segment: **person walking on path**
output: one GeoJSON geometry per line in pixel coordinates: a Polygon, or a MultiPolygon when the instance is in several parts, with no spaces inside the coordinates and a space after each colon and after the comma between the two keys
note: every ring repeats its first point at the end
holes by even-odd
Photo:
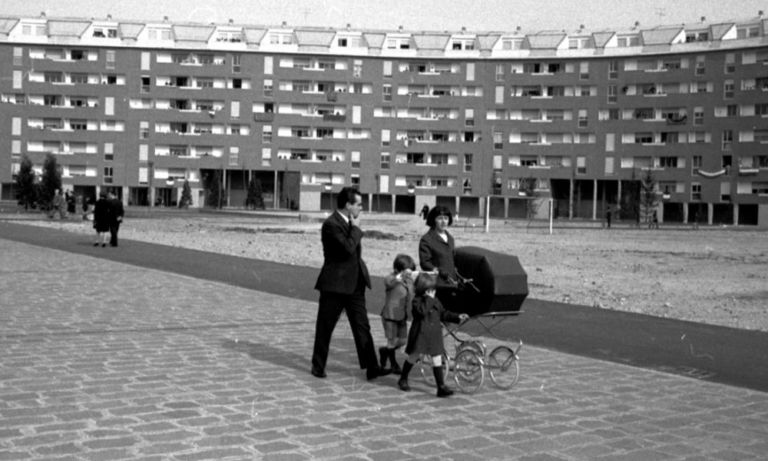
{"type": "Polygon", "coordinates": [[[108,195],[109,211],[109,222],[110,242],[110,246],[114,247],[118,247],[118,236],[119,228],[124,216],[124,208],[122,202],[118,199],[114,193],[110,192],[108,195]]]}
{"type": "Polygon", "coordinates": [[[101,245],[102,247],[106,247],[107,235],[110,229],[110,213],[109,208],[110,206],[105,193],[101,192],[94,206],[93,219],[93,227],[97,234],[97,239],[93,246],[101,245]]]}
{"type": "Polygon", "coordinates": [[[371,287],[368,270],[361,256],[361,240],[363,236],[359,218],[362,207],[362,196],[356,188],[344,187],[337,196],[337,209],[322,223],[321,234],[324,262],[314,288],[320,292],[311,368],[311,375],[320,378],[326,378],[325,369],[332,335],[341,313],[345,310],[353,335],[360,367],[366,370],[367,379],[371,380],[391,372],[379,367],[366,309],[365,289],[371,287]]]}
{"type": "Polygon", "coordinates": [[[435,297],[436,279],[434,274],[422,272],[416,279],[414,289],[416,296],[413,301],[412,306],[413,321],[408,334],[408,343],[406,349],[408,357],[404,363],[398,385],[401,390],[409,392],[408,375],[412,368],[422,355],[431,356],[433,371],[437,386],[437,397],[447,397],[453,394],[452,390],[445,385],[442,358],[445,353],[442,329],[442,322],[459,322],[468,319],[468,314],[459,314],[445,310],[440,301],[435,297]]]}
{"type": "Polygon", "coordinates": [[[389,360],[393,374],[400,374],[401,370],[396,359],[396,350],[405,345],[407,338],[407,322],[411,320],[411,304],[413,297],[413,281],[416,267],[413,258],[405,254],[398,254],[393,263],[393,272],[385,277],[384,281],[386,293],[385,302],[381,312],[382,323],[388,346],[379,348],[380,362],[380,367],[385,368],[389,360]]]}
{"type": "Polygon", "coordinates": [[[430,272],[437,271],[437,295],[443,306],[449,310],[457,310],[459,292],[463,289],[465,280],[458,272],[455,266],[455,244],[454,239],[447,229],[453,222],[452,212],[445,206],[435,206],[430,210],[426,223],[430,229],[421,237],[418,248],[420,268],[424,271],[430,272]]]}
{"type": "Polygon", "coordinates": [[[57,189],[53,198],[50,212],[49,216],[52,220],[55,216],[57,212],[60,219],[66,219],[66,203],[60,189],[57,189]]]}
{"type": "Polygon", "coordinates": [[[422,217],[423,217],[424,221],[426,221],[430,210],[429,206],[426,204],[424,204],[420,212],[419,216],[422,217]]]}

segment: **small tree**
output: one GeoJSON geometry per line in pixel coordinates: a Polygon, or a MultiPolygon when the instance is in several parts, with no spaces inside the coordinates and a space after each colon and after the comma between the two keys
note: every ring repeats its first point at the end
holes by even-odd
{"type": "Polygon", "coordinates": [[[179,202],[179,208],[188,208],[192,202],[192,198],[191,189],[189,183],[189,181],[185,179],[183,185],[181,198],[179,202]]]}
{"type": "Polygon", "coordinates": [[[23,205],[25,210],[34,205],[36,198],[35,173],[33,169],[33,164],[27,155],[23,155],[21,160],[19,172],[16,175],[15,180],[16,196],[20,205],[23,205]]]}
{"type": "Polygon", "coordinates": [[[247,194],[246,203],[246,207],[252,209],[257,209],[255,208],[263,209],[265,208],[263,199],[263,195],[261,181],[256,178],[252,178],[249,184],[247,194]]]}
{"type": "Polygon", "coordinates": [[[40,192],[39,200],[46,208],[50,208],[50,205],[57,190],[61,189],[62,184],[61,179],[61,172],[56,157],[52,154],[48,153],[44,159],[42,175],[40,185],[40,192]]]}
{"type": "Polygon", "coordinates": [[[640,209],[643,218],[646,223],[651,223],[655,212],[659,202],[659,198],[656,190],[657,186],[657,182],[650,169],[646,169],[640,181],[640,194],[639,199],[640,209]]]}

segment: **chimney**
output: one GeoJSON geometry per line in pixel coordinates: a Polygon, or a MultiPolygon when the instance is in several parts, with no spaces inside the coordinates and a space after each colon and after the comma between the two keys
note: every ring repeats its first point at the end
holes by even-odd
{"type": "Polygon", "coordinates": [[[702,22],[706,22],[706,18],[705,16],[701,16],[700,21],[702,22]]]}
{"type": "Polygon", "coordinates": [[[168,16],[164,16],[163,18],[163,22],[167,23],[169,21],[169,17],[168,16]]]}
{"type": "Polygon", "coordinates": [[[282,21],[282,27],[287,27],[287,21],[282,21]]]}
{"type": "Polygon", "coordinates": [[[112,21],[112,15],[110,14],[108,14],[106,18],[107,18],[108,21],[112,21]]]}

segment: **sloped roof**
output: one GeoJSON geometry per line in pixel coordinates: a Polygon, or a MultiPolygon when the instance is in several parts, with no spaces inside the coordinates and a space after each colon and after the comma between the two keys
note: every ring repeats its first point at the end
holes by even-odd
{"type": "Polygon", "coordinates": [[[424,33],[420,34],[413,34],[412,36],[417,50],[445,50],[446,47],[450,38],[450,34],[443,34],[424,33]]]}
{"type": "Polygon", "coordinates": [[[336,31],[323,31],[301,30],[296,30],[295,32],[299,46],[312,46],[329,47],[336,35],[336,31]]]}
{"type": "Polygon", "coordinates": [[[479,35],[477,36],[477,40],[479,44],[479,50],[491,50],[499,40],[502,34],[495,33],[491,34],[479,35]]]}
{"type": "Polygon", "coordinates": [[[382,48],[386,35],[385,33],[371,33],[366,32],[363,35],[370,48],[382,48]]]}
{"type": "Polygon", "coordinates": [[[263,28],[245,28],[244,30],[245,38],[247,43],[260,43],[262,40],[267,30],[263,28]]]}
{"type": "Polygon", "coordinates": [[[0,18],[0,33],[4,33],[6,34],[10,32],[16,25],[19,21],[18,19],[2,18],[0,18]]]}
{"type": "Polygon", "coordinates": [[[215,27],[209,26],[173,25],[173,30],[176,41],[206,42],[207,42],[215,31],[215,27]]]}
{"type": "Polygon", "coordinates": [[[563,41],[566,37],[566,34],[544,34],[528,35],[527,38],[531,49],[554,49],[558,47],[563,41]]]}
{"type": "Polygon", "coordinates": [[[597,32],[592,34],[592,38],[594,42],[596,48],[601,48],[605,47],[608,42],[615,36],[615,32],[597,32]]]}
{"type": "Polygon", "coordinates": [[[658,45],[671,44],[674,39],[678,36],[683,29],[682,27],[675,27],[677,28],[644,30],[640,32],[644,45],[658,45]]]}
{"type": "Polygon", "coordinates": [[[118,27],[119,31],[119,35],[123,38],[136,39],[141,32],[144,28],[146,24],[140,23],[123,23],[121,22],[118,27]]]}
{"type": "Polygon", "coordinates": [[[91,21],[70,21],[51,20],[47,21],[48,35],[53,36],[61,36],[80,37],[91,24],[91,21]]]}

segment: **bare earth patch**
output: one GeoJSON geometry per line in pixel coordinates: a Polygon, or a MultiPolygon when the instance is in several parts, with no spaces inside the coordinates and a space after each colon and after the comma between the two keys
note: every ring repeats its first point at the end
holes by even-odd
{"type": "MultiPolygon", "coordinates": [[[[527,228],[525,222],[505,223],[493,220],[488,234],[479,227],[454,226],[451,231],[458,246],[478,246],[517,256],[528,273],[530,297],[741,328],[768,331],[768,233],[740,229],[660,230],[631,229],[557,228],[551,236],[544,227],[527,228]]],[[[244,216],[218,216],[186,214],[179,217],[164,216],[160,219],[127,219],[119,232],[123,238],[319,268],[322,263],[322,250],[319,237],[320,219],[305,221],[244,216]]],[[[427,230],[421,218],[407,216],[363,215],[362,227],[367,232],[363,242],[363,255],[372,274],[387,275],[396,254],[407,253],[417,258],[418,239],[427,230]]],[[[55,227],[92,236],[91,222],[35,220],[27,223],[55,227]]]]}

